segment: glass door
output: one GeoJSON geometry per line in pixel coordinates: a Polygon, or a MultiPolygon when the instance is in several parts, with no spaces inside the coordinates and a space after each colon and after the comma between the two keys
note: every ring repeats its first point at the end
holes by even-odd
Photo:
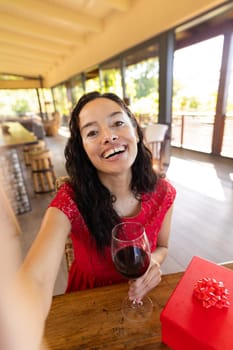
{"type": "Polygon", "coordinates": [[[225,120],[224,131],[222,148],[221,155],[224,156],[228,157],[233,158],[233,59],[232,57],[231,67],[230,82],[228,92],[227,104],[225,120]]]}
{"type": "Polygon", "coordinates": [[[174,61],[173,107],[172,130],[172,145],[208,153],[212,153],[212,138],[219,81],[224,35],[218,36],[175,51],[174,61]]]}

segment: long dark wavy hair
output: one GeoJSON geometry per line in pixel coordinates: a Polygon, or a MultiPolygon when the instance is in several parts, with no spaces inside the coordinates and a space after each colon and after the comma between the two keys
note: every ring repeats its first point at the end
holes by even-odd
{"type": "Polygon", "coordinates": [[[131,189],[137,199],[140,199],[142,193],[148,193],[154,190],[157,180],[157,176],[152,167],[152,155],[150,151],[143,143],[143,133],[136,119],[125,103],[116,95],[112,93],[100,93],[95,91],[86,94],[81,97],[74,109],[72,113],[69,125],[70,131],[70,136],[65,147],[66,169],[69,176],[71,184],[75,194],[75,200],[80,211],[91,234],[95,239],[97,247],[100,252],[104,250],[104,247],[110,245],[111,239],[111,231],[114,225],[122,220],[112,206],[116,199],[104,185],[100,182],[96,168],[92,164],[87,155],[84,149],[79,126],[80,122],[79,117],[80,112],[87,103],[98,98],[104,98],[109,99],[117,103],[127,114],[133,125],[137,130],[139,140],[138,145],[138,150],[136,158],[132,166],[132,174],[131,189]]]}

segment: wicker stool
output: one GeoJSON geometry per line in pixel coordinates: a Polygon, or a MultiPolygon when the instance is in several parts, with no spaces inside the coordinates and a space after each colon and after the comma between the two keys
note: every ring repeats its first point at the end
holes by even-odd
{"type": "Polygon", "coordinates": [[[55,190],[55,181],[56,179],[55,174],[53,168],[51,157],[51,152],[48,150],[40,150],[42,151],[32,152],[30,154],[30,158],[32,173],[33,184],[35,193],[47,193],[55,190]]]}
{"type": "Polygon", "coordinates": [[[29,146],[25,146],[23,149],[24,159],[25,165],[29,166],[30,164],[31,166],[30,159],[30,154],[31,152],[40,151],[44,149],[45,147],[45,141],[43,140],[39,140],[36,144],[29,146]]]}

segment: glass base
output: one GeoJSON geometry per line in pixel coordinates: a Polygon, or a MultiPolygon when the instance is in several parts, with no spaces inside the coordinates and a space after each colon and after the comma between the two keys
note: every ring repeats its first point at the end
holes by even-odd
{"type": "Polygon", "coordinates": [[[151,299],[147,296],[142,299],[142,301],[138,303],[134,301],[130,301],[127,296],[123,301],[122,308],[122,313],[125,318],[130,321],[137,322],[141,322],[145,321],[151,316],[153,309],[153,304],[151,299]]]}

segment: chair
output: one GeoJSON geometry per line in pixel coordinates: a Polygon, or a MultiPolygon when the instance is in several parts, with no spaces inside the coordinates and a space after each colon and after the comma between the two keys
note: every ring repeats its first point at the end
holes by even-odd
{"type": "Polygon", "coordinates": [[[55,179],[56,179],[54,171],[51,157],[51,153],[49,150],[45,149],[44,150],[32,152],[30,154],[30,159],[34,189],[35,194],[36,193],[46,193],[51,192],[55,190],[55,179]]]}
{"type": "MultiPolygon", "coordinates": [[[[74,252],[72,240],[70,236],[68,236],[66,240],[65,247],[65,254],[67,269],[67,271],[69,271],[74,260],[74,252]]],[[[56,191],[58,191],[61,185],[70,180],[68,176],[64,176],[62,177],[58,177],[55,182],[55,187],[56,191]]]]}
{"type": "Polygon", "coordinates": [[[30,158],[30,153],[31,153],[45,149],[45,141],[43,140],[38,140],[38,142],[37,143],[30,146],[25,146],[23,149],[24,161],[26,166],[27,166],[31,165],[30,158]]]}
{"type": "Polygon", "coordinates": [[[43,121],[44,131],[45,129],[46,136],[56,136],[61,125],[61,117],[59,112],[55,112],[52,114],[52,118],[51,120],[47,120],[43,121]]]}
{"type": "Polygon", "coordinates": [[[148,147],[151,151],[153,156],[153,166],[154,168],[158,167],[160,169],[158,170],[163,170],[163,162],[165,146],[165,139],[168,129],[168,125],[164,124],[150,124],[145,127],[144,132],[144,136],[145,142],[148,147]]]}

